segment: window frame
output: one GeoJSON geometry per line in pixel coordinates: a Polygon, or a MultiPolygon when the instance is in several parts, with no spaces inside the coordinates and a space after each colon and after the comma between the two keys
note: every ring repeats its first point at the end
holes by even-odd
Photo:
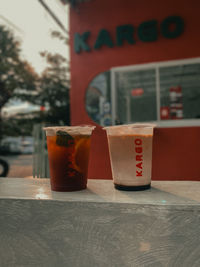
{"type": "Polygon", "coordinates": [[[156,62],[142,64],[130,65],[126,66],[114,67],[110,69],[111,75],[111,104],[112,110],[111,108],[112,125],[115,125],[115,121],[117,108],[116,99],[116,89],[115,76],[117,72],[135,71],[142,70],[155,69],[156,81],[155,80],[156,86],[156,100],[157,120],[152,123],[156,123],[158,127],[169,127],[196,126],[200,126],[200,119],[191,119],[161,120],[160,117],[160,80],[159,69],[162,67],[169,67],[174,66],[191,64],[200,63],[200,57],[196,57],[196,58],[185,59],[156,62]]]}

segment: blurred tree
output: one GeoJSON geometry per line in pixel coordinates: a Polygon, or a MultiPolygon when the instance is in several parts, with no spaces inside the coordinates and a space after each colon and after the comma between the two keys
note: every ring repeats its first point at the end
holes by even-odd
{"type": "MultiPolygon", "coordinates": [[[[52,54],[46,51],[40,53],[42,57],[46,60],[47,64],[46,68],[43,72],[39,80],[39,90],[37,98],[37,104],[45,107],[44,111],[41,111],[41,120],[47,124],[56,125],[70,125],[70,100],[69,94],[70,86],[69,71],[68,62],[66,58],[58,53],[52,54]]],[[[57,31],[52,31],[51,35],[53,38],[57,38],[61,41],[66,45],[68,45],[68,38],[61,33],[57,31]]]]}
{"type": "MultiPolygon", "coordinates": [[[[20,57],[20,43],[16,40],[11,31],[5,28],[4,26],[0,25],[0,63],[1,61],[0,68],[0,139],[2,135],[2,127],[1,110],[3,106],[7,103],[10,98],[18,94],[14,91],[17,89],[35,90],[35,83],[37,76],[31,66],[27,61],[23,61],[20,57]]],[[[23,94],[19,96],[23,99],[23,94]]]]}
{"type": "Polygon", "coordinates": [[[42,74],[40,80],[40,90],[38,96],[40,106],[48,107],[48,110],[45,112],[43,112],[43,119],[46,123],[54,125],[70,125],[70,112],[69,89],[70,85],[69,78],[69,70],[66,58],[59,54],[53,54],[46,52],[41,52],[41,56],[45,58],[47,63],[47,67],[42,74]]]}
{"type": "MultiPolygon", "coordinates": [[[[45,122],[46,124],[57,125],[70,124],[69,89],[70,84],[69,79],[69,70],[66,58],[59,54],[53,54],[46,52],[42,52],[41,55],[47,62],[47,67],[40,76],[36,74],[29,63],[20,59],[20,45],[14,38],[11,32],[0,25],[0,59],[2,63],[0,66],[0,111],[10,98],[16,97],[22,100],[28,101],[34,104],[41,106],[41,111],[34,114],[30,119],[29,115],[23,115],[18,114],[14,117],[3,120],[3,128],[2,125],[2,121],[0,121],[0,136],[2,132],[2,127],[4,135],[31,135],[33,126],[36,123],[45,122]],[[30,94],[28,90],[31,90],[30,94]]],[[[67,44],[69,40],[60,33],[55,31],[51,33],[53,38],[57,38],[67,44]]]]}

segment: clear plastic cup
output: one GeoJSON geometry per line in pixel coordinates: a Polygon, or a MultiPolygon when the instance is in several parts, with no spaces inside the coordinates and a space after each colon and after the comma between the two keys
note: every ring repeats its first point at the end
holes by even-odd
{"type": "Polygon", "coordinates": [[[156,125],[154,124],[131,124],[125,125],[113,126],[102,128],[106,130],[108,142],[110,158],[111,162],[112,173],[114,184],[116,189],[123,190],[144,190],[150,188],[151,182],[152,158],[152,150],[153,130],[156,125]]]}
{"type": "Polygon", "coordinates": [[[89,157],[90,150],[91,136],[93,130],[96,126],[67,126],[65,127],[47,127],[43,129],[46,131],[48,153],[48,157],[50,170],[50,174],[51,188],[54,191],[75,191],[85,189],[87,186],[87,177],[89,157]]]}

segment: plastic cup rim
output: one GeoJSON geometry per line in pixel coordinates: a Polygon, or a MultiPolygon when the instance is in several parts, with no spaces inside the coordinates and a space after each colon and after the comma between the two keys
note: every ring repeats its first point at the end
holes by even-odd
{"type": "Polygon", "coordinates": [[[154,123],[134,123],[132,124],[127,124],[119,125],[115,125],[103,127],[104,130],[118,128],[125,128],[123,127],[128,128],[154,128],[158,125],[154,123]]]}
{"type": "Polygon", "coordinates": [[[77,125],[75,126],[51,126],[43,127],[43,130],[59,129],[73,129],[78,128],[76,129],[81,128],[93,128],[93,129],[97,126],[89,125],[77,125]]]}

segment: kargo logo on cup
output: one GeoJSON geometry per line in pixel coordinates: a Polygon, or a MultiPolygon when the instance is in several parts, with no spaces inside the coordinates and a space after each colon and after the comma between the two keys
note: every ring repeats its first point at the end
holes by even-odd
{"type": "Polygon", "coordinates": [[[142,172],[143,168],[142,163],[143,165],[143,156],[142,152],[143,152],[142,144],[142,140],[140,138],[136,138],[138,139],[135,139],[135,144],[136,160],[136,176],[138,177],[142,177],[142,172]]]}

